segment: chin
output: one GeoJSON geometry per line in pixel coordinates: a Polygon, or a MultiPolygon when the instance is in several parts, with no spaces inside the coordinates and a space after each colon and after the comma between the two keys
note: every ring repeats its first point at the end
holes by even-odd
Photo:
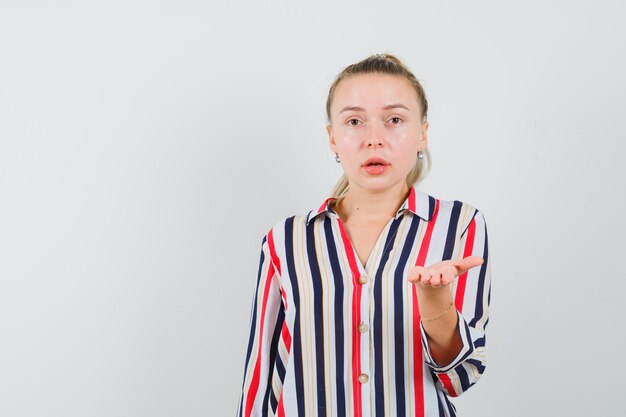
{"type": "MultiPolygon", "coordinates": [[[[393,178],[385,177],[381,176],[381,177],[368,178],[359,180],[354,182],[359,188],[361,188],[373,191],[383,191],[393,187],[393,186],[397,184],[400,180],[393,178]]],[[[351,185],[353,182],[350,181],[351,185]]],[[[401,180],[405,181],[404,179],[401,180]]]]}

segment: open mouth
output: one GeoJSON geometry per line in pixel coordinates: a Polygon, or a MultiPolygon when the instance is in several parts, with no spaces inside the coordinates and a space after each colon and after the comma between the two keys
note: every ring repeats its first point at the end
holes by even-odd
{"type": "Polygon", "coordinates": [[[368,174],[373,175],[379,175],[385,172],[390,164],[385,160],[381,158],[371,158],[366,160],[362,167],[368,174]]]}
{"type": "Polygon", "coordinates": [[[373,167],[380,166],[385,166],[390,164],[385,160],[381,158],[371,158],[367,160],[366,160],[363,166],[369,166],[373,167]]]}

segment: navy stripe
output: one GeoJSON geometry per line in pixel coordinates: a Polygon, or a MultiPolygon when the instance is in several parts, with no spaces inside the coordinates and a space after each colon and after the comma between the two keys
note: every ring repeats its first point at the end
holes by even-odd
{"type": "Polygon", "coordinates": [[[340,416],[347,412],[346,407],[344,371],[344,348],[345,344],[344,335],[344,323],[342,311],[343,311],[344,283],[340,265],[332,227],[332,220],[328,218],[324,218],[323,222],[328,250],[329,260],[333,274],[335,294],[334,296],[335,326],[334,325],[335,341],[336,383],[337,397],[337,409],[340,416]]]}
{"type": "MultiPolygon", "coordinates": [[[[395,372],[396,398],[396,412],[398,417],[406,417],[405,397],[406,393],[404,380],[405,374],[404,351],[405,337],[403,329],[404,321],[404,304],[401,302],[395,302],[394,307],[395,314],[394,320],[395,372]]],[[[394,274],[394,300],[403,300],[406,286],[406,281],[405,270],[412,248],[411,244],[405,244],[402,250],[398,264],[394,274]]],[[[406,239],[407,242],[413,242],[421,220],[420,216],[412,216],[410,227],[406,239]]],[[[407,271],[408,274],[414,265],[410,265],[407,271]]]]}
{"type": "Polygon", "coordinates": [[[280,356],[277,356],[276,364],[276,368],[279,378],[279,379],[283,384],[286,371],[286,369],[280,356]]]}
{"type": "Polygon", "coordinates": [[[461,237],[463,237],[469,228],[469,226],[476,216],[478,212],[477,210],[476,210],[473,215],[471,220],[469,221],[467,225],[463,231],[461,235],[461,237]]]}
{"type": "Polygon", "coordinates": [[[462,361],[466,359],[473,353],[474,349],[474,345],[471,343],[472,339],[470,331],[469,326],[465,325],[465,337],[470,343],[470,349],[462,356],[460,360],[462,361]]]}
{"type": "MultiPolygon", "coordinates": [[[[442,400],[442,395],[444,395],[441,391],[437,390],[436,392],[438,413],[439,417],[445,417],[445,413],[444,404],[442,400]]],[[[437,378],[434,372],[431,370],[429,374],[431,378],[431,380],[436,381],[437,381],[437,378]]]]}
{"type": "MultiPolygon", "coordinates": [[[[383,352],[384,346],[382,338],[382,326],[383,312],[381,308],[374,309],[373,325],[374,346],[379,347],[374,350],[375,360],[375,369],[379,371],[374,373],[375,389],[380,392],[385,392],[383,373],[383,352]]],[[[385,265],[389,257],[393,242],[399,226],[402,220],[402,216],[392,221],[384,244],[383,253],[378,265],[385,265]]],[[[375,276],[374,285],[374,305],[378,306],[382,306],[382,276],[383,268],[378,268],[375,276]]],[[[379,395],[376,400],[375,416],[384,417],[384,395],[379,395]]]]}
{"type": "Polygon", "coordinates": [[[428,219],[432,219],[433,218],[436,206],[436,200],[433,196],[429,196],[428,200],[429,204],[429,215],[428,219]]]}
{"type": "Polygon", "coordinates": [[[466,370],[462,365],[458,365],[455,369],[457,375],[461,386],[461,390],[464,391],[469,388],[470,384],[469,378],[466,370]]]}
{"type": "MultiPolygon", "coordinates": [[[[480,267],[479,276],[477,282],[478,294],[482,294],[484,290],[485,281],[487,264],[488,260],[488,241],[486,227],[485,223],[484,242],[483,252],[482,256],[484,261],[480,267]]],[[[483,318],[483,309],[484,309],[482,297],[478,297],[476,300],[475,310],[473,319],[468,323],[472,326],[475,326],[479,320],[483,318]]]]}
{"type": "MultiPolygon", "coordinates": [[[[257,274],[257,278],[256,283],[252,309],[250,329],[248,340],[248,344],[244,368],[244,374],[248,366],[254,341],[256,325],[257,315],[256,315],[258,303],[258,298],[257,296],[260,284],[263,265],[265,260],[265,252],[262,250],[267,240],[267,235],[265,235],[262,240],[261,245],[261,251],[257,274]]],[[[244,380],[242,387],[242,393],[238,415],[243,415],[243,404],[245,400],[243,388],[244,380]]]]}
{"type": "Polygon", "coordinates": [[[284,310],[280,307],[272,338],[271,340],[269,356],[270,359],[268,367],[269,371],[267,379],[267,384],[266,391],[263,398],[265,399],[263,403],[263,415],[267,415],[269,401],[271,401],[273,405],[273,413],[276,409],[277,400],[273,394],[272,383],[274,372],[274,367],[277,355],[277,351],[282,325],[285,318],[284,310]]]}
{"type": "MultiPolygon", "coordinates": [[[[246,357],[246,366],[250,359],[251,353],[254,343],[254,331],[256,327],[258,300],[255,295],[252,310],[251,327],[249,335],[249,340],[246,357]]],[[[259,288],[261,284],[262,271],[263,265],[265,261],[265,253],[262,249],[261,252],[257,275],[255,290],[255,294],[258,294],[259,288]]],[[[267,236],[264,236],[261,246],[263,248],[267,240],[267,236]]]]}
{"type": "Polygon", "coordinates": [[[316,252],[314,231],[315,223],[313,222],[306,227],[306,242],[308,258],[308,265],[310,266],[311,278],[313,286],[313,294],[315,330],[316,366],[317,387],[316,391],[317,395],[318,411],[318,415],[323,416],[326,412],[325,377],[324,344],[323,305],[323,301],[324,291],[321,282],[321,276],[316,252]]]}
{"type": "Polygon", "coordinates": [[[480,347],[484,347],[485,345],[485,341],[486,337],[484,336],[479,338],[474,341],[474,347],[476,348],[480,347]]]}
{"type": "Polygon", "coordinates": [[[485,370],[485,362],[484,362],[474,359],[471,358],[466,361],[467,363],[472,365],[482,374],[485,370]]]}
{"type": "Polygon", "coordinates": [[[292,348],[294,351],[293,357],[295,373],[296,401],[299,416],[304,416],[304,396],[303,365],[302,346],[300,326],[300,305],[297,275],[294,260],[295,258],[293,248],[294,250],[293,240],[294,220],[295,216],[291,216],[285,220],[284,232],[285,238],[286,261],[289,277],[291,282],[293,301],[293,307],[295,310],[295,316],[292,343],[292,348]]]}
{"type": "Polygon", "coordinates": [[[452,258],[454,248],[456,239],[457,228],[462,206],[462,203],[459,201],[454,201],[453,207],[451,211],[449,224],[448,225],[446,239],[442,256],[442,260],[448,260],[452,258]]]}
{"type": "Polygon", "coordinates": [[[456,417],[456,409],[449,399],[449,398],[445,393],[441,393],[445,402],[446,407],[448,411],[448,415],[451,417],[456,417]]]}
{"type": "MultiPolygon", "coordinates": [[[[277,408],[278,400],[273,393],[273,389],[272,391],[272,395],[269,396],[269,402],[271,407],[272,413],[273,414],[275,414],[277,408]]],[[[264,404],[263,410],[263,414],[261,415],[270,415],[265,413],[267,413],[268,406],[267,408],[264,404]]]]}

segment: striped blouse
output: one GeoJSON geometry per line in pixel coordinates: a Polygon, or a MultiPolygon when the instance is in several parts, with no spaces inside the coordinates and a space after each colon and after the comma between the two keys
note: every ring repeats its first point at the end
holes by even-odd
{"type": "Polygon", "coordinates": [[[491,268],[488,253],[486,222],[482,213],[467,203],[436,199],[412,186],[404,202],[382,231],[364,267],[359,259],[340,218],[331,206],[331,198],[327,198],[319,208],[304,215],[291,216],[275,224],[262,239],[260,261],[250,321],[250,330],[238,416],[335,417],[456,416],[455,408],[448,397],[458,396],[475,384],[485,369],[485,328],[488,322],[491,268]],[[460,276],[450,285],[458,316],[458,329],[462,342],[462,349],[451,363],[441,366],[430,356],[428,340],[420,318],[416,288],[406,279],[413,265],[428,266],[442,260],[463,258],[471,255],[482,256],[485,262],[460,276]]]}

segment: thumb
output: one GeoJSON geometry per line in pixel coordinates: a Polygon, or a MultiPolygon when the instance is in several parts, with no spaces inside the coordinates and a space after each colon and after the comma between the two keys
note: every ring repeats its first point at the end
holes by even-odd
{"type": "Polygon", "coordinates": [[[458,272],[457,276],[462,275],[470,269],[477,266],[482,264],[485,260],[479,256],[469,256],[459,260],[457,260],[452,264],[457,268],[458,272]]]}

